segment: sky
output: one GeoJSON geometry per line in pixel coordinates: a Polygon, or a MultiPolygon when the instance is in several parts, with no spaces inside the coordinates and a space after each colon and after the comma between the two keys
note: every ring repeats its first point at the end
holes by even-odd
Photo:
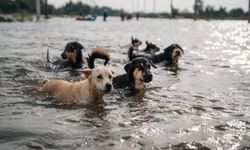
{"type": "MultiPolygon", "coordinates": [[[[112,8],[119,9],[123,9],[130,12],[139,10],[140,11],[144,11],[144,9],[148,12],[152,12],[154,11],[153,7],[154,1],[156,2],[155,9],[156,12],[170,12],[170,0],[72,0],[74,2],[82,1],[84,3],[92,5],[104,6],[108,6],[112,8]],[[145,1],[145,5],[144,6],[144,1],[145,1]]],[[[248,11],[248,1],[250,0],[204,0],[204,6],[208,5],[216,7],[214,8],[219,8],[219,6],[227,7],[227,10],[231,10],[233,8],[241,8],[245,11],[248,11]]],[[[184,10],[186,9],[191,12],[193,11],[194,0],[173,0],[173,5],[174,7],[179,9],[180,10],[184,10]]],[[[59,7],[70,1],[70,0],[48,0],[48,3],[51,4],[56,5],[54,6],[59,7]]]]}

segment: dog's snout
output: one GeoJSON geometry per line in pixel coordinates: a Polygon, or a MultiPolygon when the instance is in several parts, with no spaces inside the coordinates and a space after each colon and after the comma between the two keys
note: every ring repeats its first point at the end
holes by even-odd
{"type": "Polygon", "coordinates": [[[112,89],[112,85],[109,83],[106,84],[106,88],[105,92],[107,92],[107,93],[111,91],[112,89]]]}
{"type": "Polygon", "coordinates": [[[176,53],[179,57],[181,55],[180,51],[177,51],[176,53]]]}
{"type": "Polygon", "coordinates": [[[153,77],[152,73],[151,72],[147,72],[144,76],[144,82],[147,83],[152,81],[153,77]]]}
{"type": "Polygon", "coordinates": [[[148,78],[152,79],[153,75],[151,73],[150,75],[149,73],[148,78]]]}
{"type": "Polygon", "coordinates": [[[62,53],[61,56],[63,59],[66,59],[66,57],[65,53],[62,53]]]}

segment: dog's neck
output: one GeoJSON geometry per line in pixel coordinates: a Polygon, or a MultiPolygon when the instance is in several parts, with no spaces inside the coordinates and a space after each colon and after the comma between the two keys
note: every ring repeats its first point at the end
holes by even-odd
{"type": "Polygon", "coordinates": [[[129,60],[132,60],[134,57],[133,51],[136,50],[138,50],[138,47],[132,46],[131,45],[128,51],[128,54],[129,60]]]}
{"type": "Polygon", "coordinates": [[[128,75],[129,79],[129,85],[135,90],[139,91],[144,88],[144,83],[138,79],[134,78],[134,76],[132,75],[128,75]]]}
{"type": "Polygon", "coordinates": [[[91,82],[90,80],[88,81],[89,87],[89,93],[90,99],[91,101],[96,102],[103,100],[104,93],[96,88],[91,82]]]}
{"type": "Polygon", "coordinates": [[[74,68],[81,68],[83,63],[83,60],[81,51],[79,52],[77,52],[77,56],[76,56],[75,60],[71,60],[74,68]]]}
{"type": "Polygon", "coordinates": [[[144,86],[143,82],[138,79],[134,79],[134,86],[135,90],[138,90],[139,91],[143,89],[144,87],[144,86]]]}

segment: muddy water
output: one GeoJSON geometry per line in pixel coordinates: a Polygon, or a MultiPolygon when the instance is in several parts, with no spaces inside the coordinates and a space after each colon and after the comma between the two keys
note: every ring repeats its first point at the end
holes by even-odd
{"type": "Polygon", "coordinates": [[[250,26],[244,21],[208,21],[145,19],[138,21],[120,22],[119,18],[111,18],[105,23],[100,20],[93,22],[77,22],[72,19],[53,18],[47,21],[26,23],[0,23],[0,30],[0,130],[0,149],[144,149],[239,149],[250,148],[250,101],[249,97],[250,93],[250,26]],[[56,103],[45,95],[38,92],[41,80],[45,78],[59,78],[71,81],[76,81],[82,79],[76,72],[56,72],[46,67],[46,47],[51,47],[51,56],[58,57],[67,42],[74,40],[78,41],[85,46],[84,56],[94,47],[107,47],[113,56],[109,67],[113,69],[116,75],[124,72],[123,67],[127,62],[126,49],[121,47],[129,43],[132,34],[143,41],[148,40],[163,48],[174,42],[179,43],[185,50],[185,54],[181,61],[177,72],[170,70],[162,64],[158,65],[158,69],[153,69],[154,77],[153,82],[147,85],[145,91],[136,95],[132,95],[126,91],[119,90],[105,96],[104,103],[97,106],[87,107],[72,105],[65,105],[56,103]]]}

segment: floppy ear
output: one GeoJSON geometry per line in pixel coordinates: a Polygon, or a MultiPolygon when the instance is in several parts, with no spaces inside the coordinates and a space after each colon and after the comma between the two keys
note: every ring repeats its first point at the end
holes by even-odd
{"type": "Polygon", "coordinates": [[[87,68],[83,70],[82,69],[82,73],[86,79],[91,75],[92,69],[87,68]]]}
{"type": "Polygon", "coordinates": [[[84,47],[79,43],[77,45],[77,50],[81,51],[84,47]]]}
{"type": "Polygon", "coordinates": [[[150,65],[154,68],[157,68],[154,63],[150,60],[149,61],[150,65]]]}
{"type": "Polygon", "coordinates": [[[147,46],[149,44],[147,40],[146,43],[147,46]]]}
{"type": "Polygon", "coordinates": [[[127,73],[129,73],[130,70],[132,66],[132,62],[129,62],[131,63],[126,64],[124,68],[127,73]]]}
{"type": "Polygon", "coordinates": [[[178,45],[179,48],[182,52],[184,55],[184,50],[178,45]]]}

